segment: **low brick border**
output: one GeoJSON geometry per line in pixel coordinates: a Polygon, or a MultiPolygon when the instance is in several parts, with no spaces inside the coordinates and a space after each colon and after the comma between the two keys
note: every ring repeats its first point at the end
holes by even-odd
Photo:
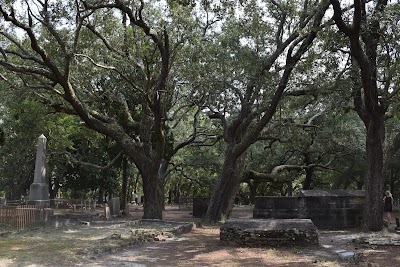
{"type": "Polygon", "coordinates": [[[230,219],[220,227],[220,240],[222,243],[234,245],[253,247],[272,246],[272,247],[289,246],[319,246],[319,241],[317,229],[310,219],[230,219]]]}

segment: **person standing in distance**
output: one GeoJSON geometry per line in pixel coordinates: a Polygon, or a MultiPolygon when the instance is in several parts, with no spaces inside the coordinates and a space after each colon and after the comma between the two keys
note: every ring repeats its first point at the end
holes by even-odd
{"type": "Polygon", "coordinates": [[[386,191],[383,199],[384,205],[384,214],[386,215],[388,222],[389,226],[391,223],[391,213],[393,210],[393,198],[391,193],[389,192],[391,191],[386,191]]]}

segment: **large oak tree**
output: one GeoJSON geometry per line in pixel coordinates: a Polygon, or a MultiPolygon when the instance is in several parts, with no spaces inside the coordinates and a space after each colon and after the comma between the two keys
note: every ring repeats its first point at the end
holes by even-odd
{"type": "MultiPolygon", "coordinates": [[[[365,125],[366,133],[366,147],[367,171],[365,179],[366,201],[364,212],[364,226],[365,230],[379,231],[382,227],[383,204],[382,199],[384,188],[384,166],[385,122],[390,103],[395,97],[398,91],[396,87],[396,75],[392,70],[392,59],[396,58],[389,44],[385,44],[385,32],[397,31],[398,26],[386,24],[383,28],[388,1],[384,0],[375,1],[370,7],[367,1],[355,0],[350,15],[344,19],[344,12],[338,0],[331,0],[334,11],[334,19],[338,29],[348,38],[350,51],[353,61],[353,66],[352,76],[354,81],[353,90],[354,108],[365,125]],[[352,20],[351,24],[347,23],[348,17],[352,20]]],[[[394,141],[389,150],[395,150],[394,141]]],[[[393,154],[393,151],[388,154],[393,154]]]]}
{"type": "MultiPolygon", "coordinates": [[[[0,49],[1,53],[2,81],[16,92],[20,88],[27,88],[33,92],[40,101],[57,111],[79,116],[86,126],[106,136],[115,142],[123,152],[137,167],[143,180],[143,190],[145,197],[144,218],[161,218],[164,205],[164,188],[165,170],[171,157],[180,148],[193,141],[195,133],[172,149],[172,138],[167,121],[171,118],[170,109],[178,97],[173,83],[169,83],[169,74],[180,47],[185,42],[184,34],[178,29],[172,31],[175,38],[171,41],[167,22],[173,20],[172,15],[166,19],[162,18],[156,6],[147,5],[142,1],[46,1],[26,1],[16,9],[12,4],[1,4],[0,9],[2,28],[0,33],[2,37],[0,49]],[[166,154],[167,149],[173,150],[166,154]]],[[[193,101],[185,106],[197,105],[193,101]]]]}
{"type": "Polygon", "coordinates": [[[214,54],[221,64],[214,63],[211,68],[215,70],[214,94],[209,94],[213,100],[208,107],[210,118],[219,120],[222,126],[224,140],[226,147],[221,174],[211,197],[205,220],[212,223],[224,220],[229,217],[242,176],[247,149],[257,140],[273,117],[289,83],[291,75],[297,64],[307,52],[317,36],[318,31],[322,28],[322,22],[326,11],[329,5],[329,1],[302,1],[286,3],[275,1],[268,1],[266,6],[255,8],[256,0],[243,3],[243,13],[231,17],[227,20],[217,43],[222,48],[214,54]]]}

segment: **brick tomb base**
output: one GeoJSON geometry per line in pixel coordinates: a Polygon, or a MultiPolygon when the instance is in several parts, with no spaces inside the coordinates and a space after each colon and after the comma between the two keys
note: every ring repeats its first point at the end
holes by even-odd
{"type": "Polygon", "coordinates": [[[256,247],[265,246],[270,246],[274,247],[279,246],[302,246],[319,245],[318,234],[317,229],[310,219],[230,219],[220,227],[220,242],[242,246],[256,247]]]}

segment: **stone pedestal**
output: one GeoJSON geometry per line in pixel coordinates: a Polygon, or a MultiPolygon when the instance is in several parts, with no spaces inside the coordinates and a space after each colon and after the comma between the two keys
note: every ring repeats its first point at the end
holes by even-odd
{"type": "Polygon", "coordinates": [[[31,205],[30,202],[43,203],[48,203],[49,206],[49,204],[48,191],[49,193],[48,185],[45,183],[32,183],[30,187],[30,192],[28,204],[31,205]]]}
{"type": "Polygon", "coordinates": [[[36,208],[43,209],[50,209],[50,201],[48,200],[28,200],[27,203],[27,205],[34,205],[38,207],[36,208]]]}

